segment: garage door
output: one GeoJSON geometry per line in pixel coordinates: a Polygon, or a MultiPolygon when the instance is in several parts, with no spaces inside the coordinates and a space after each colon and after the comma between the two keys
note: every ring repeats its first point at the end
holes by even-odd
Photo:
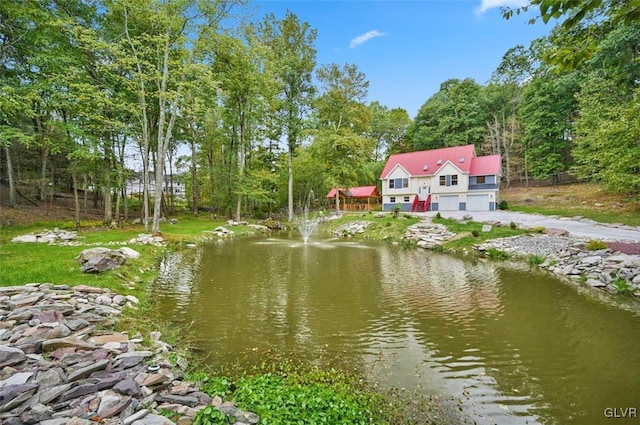
{"type": "Polygon", "coordinates": [[[455,196],[439,196],[439,202],[438,209],[441,211],[455,211],[459,210],[459,199],[457,195],[455,196]]]}
{"type": "Polygon", "coordinates": [[[489,195],[467,195],[467,199],[466,210],[471,211],[489,211],[489,195]]]}

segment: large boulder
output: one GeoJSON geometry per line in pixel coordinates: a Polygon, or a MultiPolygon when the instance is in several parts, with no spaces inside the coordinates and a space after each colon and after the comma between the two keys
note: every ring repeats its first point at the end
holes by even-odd
{"type": "MultiPolygon", "coordinates": [[[[126,254],[119,250],[113,250],[106,248],[99,247],[84,250],[75,258],[81,265],[81,270],[86,273],[98,273],[118,268],[121,265],[125,264],[128,258],[134,258],[128,256],[132,254],[128,252],[126,254]]],[[[133,249],[132,251],[137,254],[133,249]]]]}

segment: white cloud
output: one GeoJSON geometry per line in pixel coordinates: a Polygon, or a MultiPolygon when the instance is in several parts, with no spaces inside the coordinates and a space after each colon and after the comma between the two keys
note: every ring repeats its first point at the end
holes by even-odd
{"type": "Polygon", "coordinates": [[[481,0],[481,5],[475,9],[477,14],[482,14],[489,10],[494,8],[507,7],[516,8],[528,5],[530,1],[526,0],[481,0]]]}
{"type": "Polygon", "coordinates": [[[376,37],[379,37],[387,35],[386,33],[383,33],[377,30],[372,30],[358,36],[351,40],[349,47],[353,49],[362,44],[376,37]]]}

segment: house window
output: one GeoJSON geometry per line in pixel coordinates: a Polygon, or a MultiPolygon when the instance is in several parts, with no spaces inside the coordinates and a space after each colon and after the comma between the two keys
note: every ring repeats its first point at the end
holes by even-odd
{"type": "Polygon", "coordinates": [[[485,176],[478,176],[476,179],[477,184],[484,184],[485,182],[485,176]]]}
{"type": "Polygon", "coordinates": [[[452,175],[451,178],[451,185],[454,186],[458,185],[458,175],[452,175]]]}
{"type": "Polygon", "coordinates": [[[397,197],[394,196],[390,197],[390,201],[391,203],[395,203],[396,202],[396,198],[397,197]]]}
{"type": "Polygon", "coordinates": [[[389,182],[389,188],[391,189],[395,188],[399,189],[404,188],[408,188],[408,178],[399,178],[395,179],[390,179],[389,182]]]}
{"type": "Polygon", "coordinates": [[[405,204],[406,202],[410,202],[410,198],[409,196],[405,196],[404,199],[405,204]]]}
{"type": "Polygon", "coordinates": [[[445,186],[446,184],[446,176],[442,175],[439,178],[439,185],[441,186],[445,186]]]}

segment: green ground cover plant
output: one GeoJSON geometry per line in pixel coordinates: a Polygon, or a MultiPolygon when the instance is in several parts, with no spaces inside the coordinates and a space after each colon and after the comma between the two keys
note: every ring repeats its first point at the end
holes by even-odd
{"type": "MultiPolygon", "coordinates": [[[[323,370],[316,366],[296,362],[278,355],[273,355],[251,371],[233,378],[210,375],[200,372],[191,376],[192,380],[201,382],[201,389],[210,395],[234,400],[239,408],[259,414],[262,423],[278,425],[295,424],[353,424],[406,425],[420,423],[439,424],[452,423],[445,420],[441,410],[428,400],[416,401],[408,404],[406,397],[396,392],[379,392],[368,382],[356,374],[332,368],[323,370]]],[[[206,407],[196,415],[196,424],[213,425],[232,423],[229,417],[206,407]]]]}

